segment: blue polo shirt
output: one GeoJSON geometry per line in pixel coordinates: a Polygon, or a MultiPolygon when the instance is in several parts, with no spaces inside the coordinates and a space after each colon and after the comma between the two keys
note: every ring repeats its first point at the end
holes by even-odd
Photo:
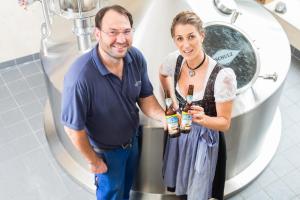
{"type": "Polygon", "coordinates": [[[133,47],[131,47],[124,58],[123,76],[121,80],[115,75],[110,72],[103,64],[98,54],[98,44],[95,48],[80,57],[74,62],[65,76],[64,81],[64,87],[62,97],[62,111],[61,118],[63,125],[75,130],[86,130],[92,144],[100,148],[116,147],[129,141],[132,136],[136,133],[139,125],[139,110],[136,103],[139,99],[153,95],[153,88],[148,77],[147,72],[146,62],[143,56],[139,50],[133,47]]]}

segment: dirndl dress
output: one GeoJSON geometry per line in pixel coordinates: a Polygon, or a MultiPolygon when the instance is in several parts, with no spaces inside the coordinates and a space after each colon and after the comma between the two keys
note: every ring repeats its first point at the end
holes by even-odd
{"type": "Polygon", "coordinates": [[[189,200],[206,200],[211,197],[212,186],[218,154],[219,132],[193,123],[189,134],[182,134],[176,138],[167,138],[163,163],[163,176],[164,184],[168,187],[175,188],[176,195],[183,195],[187,194],[189,200]]]}
{"type": "MultiPolygon", "coordinates": [[[[169,188],[174,188],[176,195],[187,195],[189,200],[206,200],[212,197],[212,190],[218,156],[219,140],[219,136],[220,132],[215,130],[210,129],[195,123],[192,123],[191,131],[187,134],[182,133],[178,138],[171,138],[167,137],[167,139],[164,152],[162,173],[165,186],[169,188]]],[[[216,64],[209,78],[209,80],[206,86],[203,99],[194,103],[202,106],[206,114],[210,116],[216,116],[216,111],[214,95],[214,85],[217,74],[223,68],[216,64]]],[[[176,88],[177,81],[180,73],[180,68],[183,58],[182,56],[178,56],[174,76],[174,87],[176,88]]],[[[180,106],[181,108],[185,103],[185,101],[175,89],[175,93],[180,106]]]]}

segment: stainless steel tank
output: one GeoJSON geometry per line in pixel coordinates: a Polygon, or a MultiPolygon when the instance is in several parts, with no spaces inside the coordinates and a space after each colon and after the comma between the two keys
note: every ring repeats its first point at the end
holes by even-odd
{"type": "MultiPolygon", "coordinates": [[[[229,196],[246,185],[261,173],[273,157],[279,143],[281,132],[281,116],[278,107],[278,103],[283,86],[290,64],[290,49],[288,40],[283,30],[274,18],[260,5],[254,1],[245,0],[233,1],[228,6],[224,1],[198,0],[147,0],[143,1],[135,0],[107,0],[97,1],[81,0],[81,10],[77,1],[45,0],[43,9],[46,19],[46,24],[42,26],[43,33],[41,51],[41,58],[48,89],[49,100],[45,110],[45,129],[49,145],[55,158],[58,162],[74,180],[89,190],[94,191],[93,175],[88,172],[86,162],[73,146],[64,131],[60,121],[60,115],[61,95],[64,75],[73,61],[81,54],[90,49],[95,42],[90,36],[93,24],[93,15],[99,7],[112,4],[121,4],[133,13],[135,30],[134,43],[144,54],[148,63],[148,73],[154,87],[154,92],[162,106],[163,98],[160,91],[158,76],[158,69],[165,56],[170,52],[176,50],[170,35],[170,27],[173,17],[182,10],[193,10],[203,19],[207,33],[205,48],[208,54],[226,66],[234,69],[238,77],[239,92],[234,102],[232,125],[226,136],[228,157],[227,162],[227,178],[225,190],[225,195],[229,196]]],[[[176,199],[175,195],[166,191],[162,183],[161,171],[162,165],[163,139],[162,128],[160,124],[141,115],[141,122],[143,129],[140,166],[132,192],[131,199],[176,199]]]]}

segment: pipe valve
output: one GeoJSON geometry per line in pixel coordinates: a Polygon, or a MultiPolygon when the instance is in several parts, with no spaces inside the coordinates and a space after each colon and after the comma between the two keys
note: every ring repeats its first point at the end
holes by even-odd
{"type": "Polygon", "coordinates": [[[277,81],[278,77],[278,75],[275,71],[273,74],[270,74],[260,75],[257,77],[265,79],[270,79],[274,81],[274,82],[277,81]]]}

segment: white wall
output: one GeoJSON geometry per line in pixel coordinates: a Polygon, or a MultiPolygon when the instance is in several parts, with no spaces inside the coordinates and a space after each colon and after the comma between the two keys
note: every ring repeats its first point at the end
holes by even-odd
{"type": "Polygon", "coordinates": [[[6,61],[31,54],[39,52],[40,40],[40,27],[44,20],[42,13],[42,8],[40,3],[36,2],[30,6],[29,6],[27,10],[22,9],[17,3],[17,0],[1,0],[0,13],[0,63],[6,61]]]}

